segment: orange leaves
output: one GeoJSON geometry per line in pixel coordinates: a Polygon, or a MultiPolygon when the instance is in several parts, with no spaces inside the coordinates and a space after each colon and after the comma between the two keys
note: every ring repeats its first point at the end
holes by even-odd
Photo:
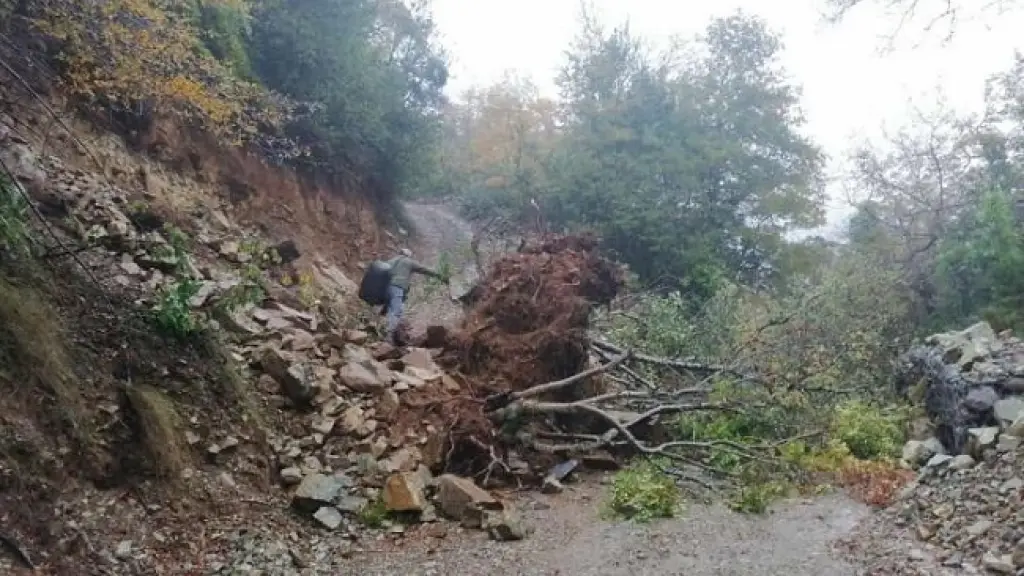
{"type": "Polygon", "coordinates": [[[852,496],[870,505],[878,507],[884,507],[891,504],[901,489],[912,481],[915,476],[914,472],[906,469],[899,468],[896,464],[885,461],[870,461],[851,459],[846,461],[836,473],[836,478],[839,484],[847,489],[852,496]]]}
{"type": "MultiPolygon", "coordinates": [[[[61,42],[61,59],[65,64],[65,83],[72,92],[91,101],[100,101],[127,108],[139,102],[146,102],[160,113],[197,121],[229,142],[248,141],[258,132],[253,128],[259,123],[278,124],[288,113],[280,108],[282,103],[268,96],[262,88],[238,79],[215,58],[202,49],[198,34],[178,3],[161,0],[111,0],[95,3],[54,0],[34,23],[39,31],[61,42]]],[[[216,3],[248,9],[246,0],[215,0],[216,3]]]]}

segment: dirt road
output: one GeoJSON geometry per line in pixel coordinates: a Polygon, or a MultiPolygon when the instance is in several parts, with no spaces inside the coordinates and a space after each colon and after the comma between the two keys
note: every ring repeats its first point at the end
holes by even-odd
{"type": "MultiPolygon", "coordinates": [[[[410,248],[418,260],[427,266],[438,267],[443,255],[447,258],[455,272],[461,272],[473,265],[469,245],[472,235],[472,227],[445,206],[430,204],[406,203],[405,207],[406,215],[414,227],[410,248]]],[[[408,311],[405,317],[412,333],[422,332],[429,324],[454,325],[463,314],[460,305],[451,301],[447,288],[434,282],[418,278],[411,289],[408,302],[408,311]]]]}
{"type": "Polygon", "coordinates": [[[863,574],[858,568],[836,557],[831,550],[832,541],[849,533],[869,513],[866,508],[838,493],[811,501],[782,502],[774,513],[760,517],[736,514],[721,506],[690,505],[680,518],[644,525],[603,520],[599,513],[605,487],[591,481],[570,491],[554,496],[525,495],[518,505],[536,531],[524,541],[504,543],[488,541],[484,534],[452,528],[444,538],[405,539],[400,548],[359,554],[352,558],[352,569],[358,566],[359,574],[381,576],[394,574],[429,576],[445,574],[527,576],[629,576],[637,574],[656,576],[851,576],[863,574]]]}

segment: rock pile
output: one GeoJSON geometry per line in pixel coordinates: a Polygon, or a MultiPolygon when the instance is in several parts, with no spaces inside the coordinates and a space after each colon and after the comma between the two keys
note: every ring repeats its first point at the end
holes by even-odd
{"type": "MultiPolygon", "coordinates": [[[[377,505],[408,520],[435,521],[440,515],[489,532],[497,540],[517,539],[526,533],[513,509],[467,479],[449,475],[435,478],[432,471],[440,471],[445,449],[444,430],[420,419],[401,418],[409,410],[408,397],[459,396],[461,382],[445,373],[434,360],[441,351],[416,348],[369,347],[372,335],[366,330],[338,326],[267,273],[261,276],[272,295],[234,308],[216,306],[219,299],[244,280],[243,267],[257,257],[242,248],[249,238],[217,210],[210,218],[193,220],[187,254],[175,248],[161,218],[148,208],[145,197],[120,189],[96,174],[68,168],[56,157],[36,157],[26,144],[16,143],[3,149],[21,181],[35,186],[32,196],[46,215],[58,218],[63,232],[91,247],[81,255],[102,280],[136,294],[138,302],[153,302],[156,291],[187,278],[199,286],[187,306],[208,311],[217,324],[231,336],[230,353],[244,367],[256,397],[276,409],[266,438],[274,454],[276,479],[290,494],[292,508],[326,529],[355,535],[358,516],[377,505]]],[[[204,439],[197,429],[185,431],[185,442],[189,447],[204,448],[207,461],[215,465],[229,465],[241,442],[236,436],[210,430],[204,439]]],[[[319,292],[337,300],[351,299],[358,287],[338,267],[313,257],[312,280],[319,292]]],[[[278,244],[275,251],[285,261],[299,257],[293,242],[278,244]]]]}
{"type": "Polygon", "coordinates": [[[980,570],[1000,574],[1017,574],[1024,570],[1024,453],[1021,449],[1024,427],[1024,341],[1007,332],[996,334],[987,323],[979,323],[962,331],[935,335],[907,354],[908,394],[923,401],[931,421],[915,425],[914,437],[904,446],[903,459],[912,467],[920,469],[919,478],[905,489],[901,499],[888,513],[896,515],[899,522],[911,525],[918,538],[938,550],[937,557],[947,567],[976,573],[980,570]]]}

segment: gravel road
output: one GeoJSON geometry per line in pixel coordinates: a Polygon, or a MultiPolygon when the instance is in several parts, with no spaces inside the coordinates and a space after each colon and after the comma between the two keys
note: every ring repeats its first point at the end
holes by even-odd
{"type": "Polygon", "coordinates": [[[423,576],[450,574],[481,576],[500,574],[508,576],[671,576],[853,576],[865,573],[832,554],[832,542],[850,532],[870,511],[839,493],[807,501],[780,502],[773,513],[763,516],[740,515],[722,506],[690,505],[679,518],[644,525],[603,520],[599,514],[604,485],[588,482],[556,496],[533,494],[522,496],[518,505],[535,531],[526,541],[503,543],[489,541],[482,533],[450,528],[444,537],[407,538],[394,547],[384,547],[351,557],[351,574],[382,576],[396,574],[423,576]]]}

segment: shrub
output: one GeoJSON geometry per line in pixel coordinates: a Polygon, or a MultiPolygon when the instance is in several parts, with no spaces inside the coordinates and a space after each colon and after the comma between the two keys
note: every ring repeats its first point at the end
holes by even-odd
{"type": "Polygon", "coordinates": [[[878,408],[859,401],[850,401],[836,407],[835,414],[831,427],[831,433],[835,439],[842,441],[849,449],[852,455],[860,459],[869,460],[897,456],[903,441],[903,426],[898,416],[888,415],[878,408]]]}
{"type": "Polygon", "coordinates": [[[158,329],[164,334],[184,340],[198,332],[201,327],[201,322],[191,309],[190,300],[198,291],[200,286],[198,282],[190,279],[182,279],[162,288],[159,294],[157,304],[154,311],[154,320],[158,329]]]}
{"type": "Polygon", "coordinates": [[[608,509],[614,515],[642,522],[648,522],[654,518],[672,518],[679,510],[681,503],[680,493],[672,478],[655,462],[644,459],[617,473],[613,479],[608,509]]]}

